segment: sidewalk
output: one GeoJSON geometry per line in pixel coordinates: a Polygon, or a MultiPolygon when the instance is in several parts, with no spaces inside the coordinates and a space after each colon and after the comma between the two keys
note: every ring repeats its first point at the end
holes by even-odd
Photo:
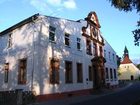
{"type": "Polygon", "coordinates": [[[65,99],[56,100],[39,103],[35,103],[30,105],[68,105],[76,103],[82,102],[93,99],[107,95],[111,94],[115,94],[114,93],[125,89],[131,86],[132,84],[133,83],[128,83],[128,84],[124,86],[120,85],[122,86],[116,89],[103,89],[99,91],[94,91],[96,92],[92,94],[94,95],[87,95],[81,96],[77,96],[65,99]]]}

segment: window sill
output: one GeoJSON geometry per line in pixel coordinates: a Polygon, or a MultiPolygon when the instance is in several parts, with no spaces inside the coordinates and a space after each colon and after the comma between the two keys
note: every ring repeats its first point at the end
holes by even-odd
{"type": "Polygon", "coordinates": [[[56,41],[49,40],[49,42],[56,44],[56,41]]]}
{"type": "Polygon", "coordinates": [[[65,46],[65,47],[70,48],[72,48],[70,46],[66,45],[65,46]]]}

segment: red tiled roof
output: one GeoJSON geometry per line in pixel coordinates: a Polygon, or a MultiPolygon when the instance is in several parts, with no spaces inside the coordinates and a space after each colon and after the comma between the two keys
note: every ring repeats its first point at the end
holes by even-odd
{"type": "Polygon", "coordinates": [[[121,63],[121,64],[125,64],[132,63],[132,62],[129,58],[128,56],[125,56],[122,62],[121,63]]]}

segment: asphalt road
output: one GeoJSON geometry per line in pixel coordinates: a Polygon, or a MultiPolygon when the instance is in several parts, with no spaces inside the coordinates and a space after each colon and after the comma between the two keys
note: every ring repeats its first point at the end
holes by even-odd
{"type": "Polygon", "coordinates": [[[140,82],[136,82],[134,83],[129,87],[125,89],[115,93],[103,96],[95,99],[90,99],[92,100],[85,101],[81,103],[71,104],[72,105],[132,105],[132,103],[136,102],[139,98],[140,100],[140,82]]]}

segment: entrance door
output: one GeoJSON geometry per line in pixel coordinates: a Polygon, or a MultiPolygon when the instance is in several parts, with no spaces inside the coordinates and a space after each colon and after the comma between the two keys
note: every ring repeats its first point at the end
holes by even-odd
{"type": "Polygon", "coordinates": [[[130,78],[132,79],[130,80],[134,80],[134,76],[132,74],[130,78]]]}

